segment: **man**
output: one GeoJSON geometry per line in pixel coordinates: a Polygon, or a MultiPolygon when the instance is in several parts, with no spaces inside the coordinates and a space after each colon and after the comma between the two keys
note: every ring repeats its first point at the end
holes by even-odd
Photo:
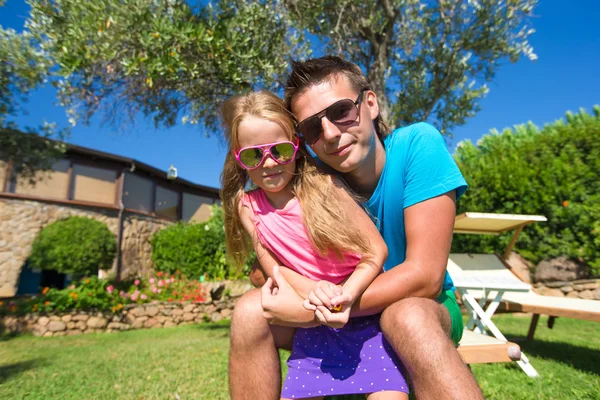
{"type": "MultiPolygon", "coordinates": [[[[379,113],[377,98],[358,66],[333,56],[293,63],[285,94],[286,104],[299,122],[298,131],[319,160],[340,173],[349,187],[366,201],[364,205],[374,218],[388,247],[389,257],[384,267],[386,271],[377,278],[355,304],[351,315],[367,315],[382,312],[381,325],[384,334],[406,366],[417,399],[474,399],[483,398],[477,383],[460,358],[455,347],[462,334],[463,326],[452,283],[445,270],[452,237],[456,200],[466,189],[466,183],[447,150],[443,139],[435,127],[422,123],[399,129],[390,134],[379,113]]],[[[294,275],[277,268],[262,289],[247,293],[237,303],[232,319],[230,365],[230,392],[233,399],[279,399],[281,379],[277,348],[291,348],[295,327],[327,323],[332,315],[326,307],[320,307],[316,315],[302,307],[302,287],[292,281],[294,275]]],[[[262,271],[258,268],[253,271],[253,282],[261,282],[262,271]]],[[[322,290],[326,293],[334,289],[324,286],[322,290]]]]}

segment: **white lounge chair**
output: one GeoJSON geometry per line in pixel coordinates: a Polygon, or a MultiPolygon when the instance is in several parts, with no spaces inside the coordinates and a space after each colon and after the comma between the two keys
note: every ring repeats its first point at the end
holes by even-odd
{"type": "Polygon", "coordinates": [[[539,315],[548,315],[553,318],[560,317],[581,319],[600,322],[600,301],[561,297],[543,296],[534,292],[529,285],[523,283],[511,272],[510,267],[499,256],[491,254],[451,254],[448,263],[448,271],[454,280],[455,275],[461,286],[465,286],[473,297],[479,300],[488,298],[489,292],[495,289],[482,283],[477,291],[477,281],[493,279],[498,282],[502,282],[505,288],[503,295],[497,302],[496,308],[503,311],[532,313],[533,317],[528,334],[528,339],[532,340],[539,315]],[[527,290],[516,290],[522,288],[527,290]]]}
{"type": "MultiPolygon", "coordinates": [[[[471,314],[465,334],[458,350],[467,364],[472,358],[476,362],[504,362],[518,359],[519,354],[518,345],[509,342],[491,320],[494,313],[499,309],[516,312],[532,312],[533,316],[527,339],[532,339],[540,314],[550,315],[549,328],[556,317],[563,317],[583,319],[600,322],[600,301],[542,296],[533,292],[531,286],[522,282],[516,275],[511,272],[511,267],[505,261],[509,256],[524,226],[533,222],[547,220],[544,216],[503,214],[465,213],[456,217],[454,233],[489,234],[498,234],[511,230],[516,230],[502,258],[498,255],[482,254],[451,254],[448,263],[448,270],[460,294],[464,304],[471,314]],[[481,336],[487,334],[488,330],[498,342],[485,341],[481,336]]],[[[524,354],[520,353],[519,365],[530,377],[536,377],[537,373],[524,354]]]]}
{"type": "Polygon", "coordinates": [[[521,368],[531,377],[539,376],[524,353],[520,352],[518,344],[509,342],[492,320],[492,318],[504,296],[514,293],[527,293],[532,287],[523,283],[514,276],[507,276],[503,274],[495,274],[493,269],[487,269],[494,263],[500,263],[501,267],[506,270],[498,258],[494,255],[480,254],[476,255],[464,254],[450,254],[447,268],[461,297],[463,304],[470,313],[470,317],[465,327],[465,333],[460,343],[459,352],[466,363],[473,363],[472,358],[479,362],[503,362],[516,361],[521,368]],[[477,266],[477,269],[469,269],[468,266],[477,266]],[[471,353],[471,357],[466,357],[467,353],[471,353]]]}
{"type": "MultiPolygon", "coordinates": [[[[497,234],[512,230],[516,230],[510,243],[502,257],[495,255],[471,255],[467,258],[461,257],[460,268],[470,270],[469,275],[474,276],[492,275],[498,279],[503,279],[507,281],[514,281],[517,286],[523,284],[520,280],[516,281],[519,275],[511,273],[511,266],[506,262],[524,226],[533,222],[547,220],[544,216],[532,215],[492,214],[467,212],[456,217],[454,233],[497,234]],[[478,256],[484,258],[475,261],[478,256]]],[[[563,317],[581,319],[600,322],[600,301],[546,296],[539,295],[530,288],[527,292],[515,291],[506,292],[499,305],[501,310],[513,312],[529,312],[534,314],[534,321],[541,314],[548,315],[552,317],[563,317]]],[[[535,325],[531,325],[528,339],[533,339],[535,325]]]]}
{"type": "MultiPolygon", "coordinates": [[[[538,373],[529,362],[526,355],[521,352],[519,346],[508,341],[491,319],[503,298],[510,295],[528,293],[532,287],[522,282],[506,269],[505,265],[496,255],[451,254],[448,260],[448,272],[452,278],[464,305],[471,314],[458,350],[465,362],[470,364],[474,358],[477,362],[501,362],[516,361],[529,377],[537,377],[538,373]],[[493,337],[496,343],[484,339],[493,337]],[[488,296],[494,294],[492,298],[488,300],[488,296]]],[[[456,217],[453,233],[486,234],[495,235],[512,230],[515,232],[504,254],[507,259],[521,232],[526,225],[536,221],[547,221],[546,217],[539,215],[525,215],[474,213],[464,213],[456,217]]]]}

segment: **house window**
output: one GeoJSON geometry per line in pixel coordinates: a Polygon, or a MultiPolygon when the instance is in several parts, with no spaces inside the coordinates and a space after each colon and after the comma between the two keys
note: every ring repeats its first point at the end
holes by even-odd
{"type": "Polygon", "coordinates": [[[213,200],[209,198],[191,194],[183,193],[183,200],[182,219],[185,221],[203,222],[209,219],[211,215],[211,207],[213,200]]]}
{"type": "Polygon", "coordinates": [[[153,182],[150,180],[139,176],[133,173],[126,172],[125,177],[123,195],[123,201],[125,208],[127,208],[139,211],[150,213],[153,211],[153,206],[152,202],[153,196],[153,182]]]}
{"type": "Polygon", "coordinates": [[[84,165],[73,165],[73,199],[77,200],[94,202],[111,204],[115,204],[115,196],[117,172],[112,170],[84,165]]]}
{"type": "Polygon", "coordinates": [[[157,185],[156,190],[155,211],[156,215],[175,220],[178,219],[178,215],[179,193],[174,191],[157,185]]]}
{"type": "Polygon", "coordinates": [[[29,179],[18,175],[15,180],[10,183],[9,192],[20,194],[38,196],[38,197],[56,199],[67,199],[67,194],[69,182],[69,177],[68,173],[70,162],[65,158],[54,163],[50,171],[37,171],[34,177],[34,184],[30,183],[29,179]]]}

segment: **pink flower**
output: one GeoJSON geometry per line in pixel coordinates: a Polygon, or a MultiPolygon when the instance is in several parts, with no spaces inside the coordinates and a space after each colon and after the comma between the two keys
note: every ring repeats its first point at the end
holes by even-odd
{"type": "Polygon", "coordinates": [[[71,291],[72,290],[75,289],[75,285],[73,284],[68,287],[71,291]]]}
{"type": "Polygon", "coordinates": [[[157,293],[158,291],[157,287],[155,286],[154,285],[151,289],[151,290],[153,293],[157,293]]]}
{"type": "Polygon", "coordinates": [[[154,284],[155,283],[155,279],[154,278],[150,278],[149,282],[151,283],[149,284],[154,284]]]}
{"type": "Polygon", "coordinates": [[[134,294],[132,294],[130,298],[132,302],[133,300],[133,302],[137,301],[137,296],[134,294]]]}
{"type": "Polygon", "coordinates": [[[158,286],[160,287],[164,286],[164,282],[165,281],[161,280],[158,282],[158,286]]]}
{"type": "Polygon", "coordinates": [[[141,291],[137,290],[131,295],[133,296],[137,296],[135,297],[139,296],[140,292],[141,291]]]}
{"type": "Polygon", "coordinates": [[[138,279],[137,278],[134,282],[134,286],[135,284],[136,286],[140,284],[140,280],[138,279]]]}
{"type": "Polygon", "coordinates": [[[160,289],[158,289],[158,293],[161,293],[163,291],[160,289]]]}
{"type": "Polygon", "coordinates": [[[106,291],[110,294],[112,294],[113,293],[115,289],[113,285],[109,285],[106,289],[106,291]]]}
{"type": "Polygon", "coordinates": [[[143,300],[146,300],[147,298],[148,297],[144,294],[143,294],[139,297],[143,300]]]}

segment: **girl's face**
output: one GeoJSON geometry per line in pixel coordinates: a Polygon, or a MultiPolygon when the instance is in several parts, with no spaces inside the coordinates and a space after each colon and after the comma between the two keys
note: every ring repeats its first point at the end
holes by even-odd
{"type": "MultiPolygon", "coordinates": [[[[238,137],[239,147],[237,150],[251,146],[259,146],[267,144],[285,141],[290,141],[290,137],[286,133],[279,124],[266,119],[253,116],[246,116],[238,126],[238,137]]],[[[292,179],[295,172],[296,162],[295,160],[287,164],[278,164],[269,153],[264,158],[262,165],[255,169],[246,171],[248,175],[257,186],[268,192],[278,192],[286,188],[289,183],[292,179]]]]}

